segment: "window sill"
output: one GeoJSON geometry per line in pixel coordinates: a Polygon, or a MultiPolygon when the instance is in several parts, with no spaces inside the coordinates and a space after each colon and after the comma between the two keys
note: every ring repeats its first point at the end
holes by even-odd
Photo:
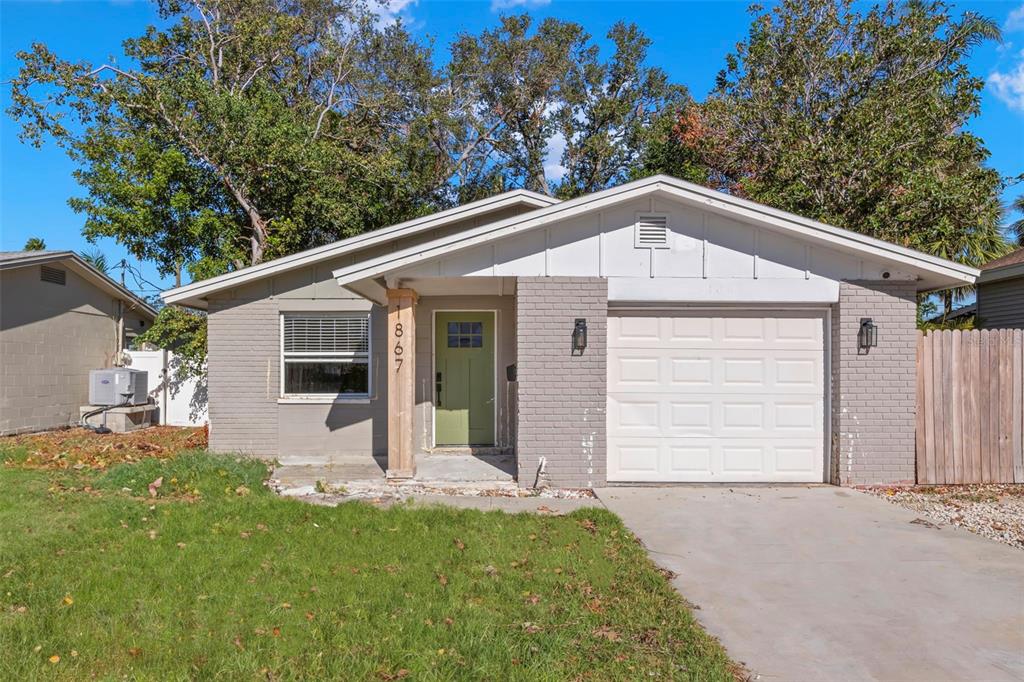
{"type": "Polygon", "coordinates": [[[372,400],[367,396],[336,397],[334,396],[285,396],[277,399],[278,404],[298,405],[303,404],[369,404],[372,400]]]}

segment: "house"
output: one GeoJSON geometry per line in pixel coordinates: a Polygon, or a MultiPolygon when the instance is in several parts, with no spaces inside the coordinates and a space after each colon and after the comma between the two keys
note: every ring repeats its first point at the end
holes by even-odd
{"type": "Polygon", "coordinates": [[[0,435],[37,431],[77,423],[80,406],[88,404],[88,374],[91,369],[110,367],[130,341],[155,319],[156,311],[145,302],[70,251],[25,251],[21,252],[0,252],[0,416],[0,435]]]}
{"type": "Polygon", "coordinates": [[[566,201],[519,190],[171,290],[164,301],[209,310],[210,446],[292,461],[387,454],[387,474],[393,479],[414,476],[417,457],[440,448],[493,448],[515,454],[519,485],[531,485],[539,477],[556,486],[591,486],[622,482],[828,482],[850,484],[914,481],[916,294],[974,282],[978,270],[664,176],[655,176],[566,201]]]}
{"type": "Polygon", "coordinates": [[[1011,328],[1024,328],[1024,247],[982,266],[976,289],[978,327],[984,329],[1011,328]]]}

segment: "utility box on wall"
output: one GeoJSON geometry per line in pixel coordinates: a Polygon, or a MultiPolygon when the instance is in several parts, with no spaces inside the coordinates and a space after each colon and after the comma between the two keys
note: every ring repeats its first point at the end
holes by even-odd
{"type": "Polygon", "coordinates": [[[89,401],[90,405],[103,406],[138,405],[148,403],[148,387],[147,375],[146,371],[124,368],[109,368],[111,369],[91,370],[89,376],[89,401]]]}

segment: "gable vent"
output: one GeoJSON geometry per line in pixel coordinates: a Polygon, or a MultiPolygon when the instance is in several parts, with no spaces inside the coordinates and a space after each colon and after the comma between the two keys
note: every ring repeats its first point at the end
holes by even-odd
{"type": "Polygon", "coordinates": [[[669,248],[668,237],[668,216],[663,214],[638,215],[635,226],[635,248],[669,248]]]}
{"type": "Polygon", "coordinates": [[[41,281],[48,282],[64,286],[66,283],[66,274],[65,270],[43,265],[45,266],[41,266],[41,281]]]}

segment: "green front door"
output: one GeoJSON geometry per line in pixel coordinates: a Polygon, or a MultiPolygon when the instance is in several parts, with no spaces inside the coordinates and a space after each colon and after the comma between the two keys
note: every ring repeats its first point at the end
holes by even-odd
{"type": "Polygon", "coordinates": [[[493,312],[437,312],[435,319],[435,445],[440,446],[494,445],[495,403],[495,320],[493,312]]]}

